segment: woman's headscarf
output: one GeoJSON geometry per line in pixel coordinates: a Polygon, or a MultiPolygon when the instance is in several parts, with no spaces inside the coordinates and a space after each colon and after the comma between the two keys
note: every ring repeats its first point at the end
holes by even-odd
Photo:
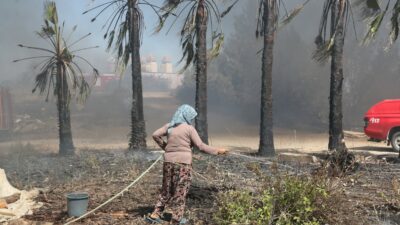
{"type": "Polygon", "coordinates": [[[177,109],[177,110],[172,118],[171,122],[169,124],[168,130],[168,134],[170,134],[173,128],[180,124],[185,123],[191,125],[193,120],[197,115],[197,113],[195,109],[189,105],[185,104],[181,106],[177,109]]]}

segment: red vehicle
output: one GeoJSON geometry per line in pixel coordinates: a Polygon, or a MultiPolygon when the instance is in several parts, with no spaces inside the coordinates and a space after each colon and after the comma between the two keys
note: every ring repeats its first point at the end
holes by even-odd
{"type": "Polygon", "coordinates": [[[395,99],[393,100],[384,100],[376,104],[369,109],[365,115],[364,120],[365,124],[364,129],[365,134],[370,138],[369,141],[374,141],[378,142],[382,141],[386,141],[388,145],[391,144],[394,150],[399,151],[400,149],[400,99],[395,99]]]}

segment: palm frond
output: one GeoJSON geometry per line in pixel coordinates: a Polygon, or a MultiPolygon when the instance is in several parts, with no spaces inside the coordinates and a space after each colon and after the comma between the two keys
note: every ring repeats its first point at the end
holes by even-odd
{"type": "Polygon", "coordinates": [[[48,78],[49,74],[51,74],[52,65],[51,65],[46,68],[46,69],[41,71],[40,73],[36,75],[35,81],[35,85],[33,91],[32,89],[32,93],[36,92],[37,89],[39,89],[39,93],[42,94],[46,89],[48,82],[48,78]]]}
{"type": "Polygon", "coordinates": [[[112,1],[111,1],[104,3],[101,4],[87,10],[82,13],[83,14],[85,14],[94,10],[96,10],[96,9],[108,4],[113,4],[119,1],[120,0],[114,0],[112,1]]]}
{"type": "Polygon", "coordinates": [[[86,81],[83,75],[83,73],[80,67],[75,63],[71,64],[66,64],[65,66],[67,70],[67,74],[72,85],[72,90],[74,90],[74,95],[76,96],[76,100],[80,103],[84,103],[86,101],[90,94],[90,87],[86,81]]]}
{"type": "Polygon", "coordinates": [[[58,24],[58,17],[57,10],[55,2],[51,1],[46,1],[44,5],[44,19],[51,22],[51,23],[55,25],[58,24]]]}
{"type": "Polygon", "coordinates": [[[86,102],[91,92],[91,90],[90,86],[85,79],[81,78],[79,89],[79,93],[80,94],[76,95],[80,97],[77,100],[82,103],[86,102]]]}
{"type": "Polygon", "coordinates": [[[321,63],[325,63],[329,58],[332,52],[333,47],[334,43],[335,35],[331,37],[329,41],[325,42],[320,42],[320,44],[317,44],[317,48],[314,52],[312,58],[316,61],[321,63]]]}
{"type": "Polygon", "coordinates": [[[179,71],[182,72],[195,62],[196,48],[193,41],[197,38],[196,24],[199,23],[196,16],[198,7],[204,7],[205,18],[209,30],[207,40],[212,43],[211,47],[208,51],[207,59],[212,59],[219,55],[222,48],[224,37],[222,33],[221,23],[221,19],[228,14],[239,1],[240,0],[231,0],[232,4],[229,5],[225,10],[221,12],[218,5],[215,0],[205,0],[204,5],[200,5],[200,1],[194,0],[166,0],[160,10],[160,14],[158,26],[155,28],[155,32],[159,32],[164,28],[167,23],[165,22],[172,16],[174,16],[172,23],[166,33],[168,33],[175,24],[178,19],[181,19],[183,22],[179,32],[182,52],[182,57],[178,63],[184,63],[183,68],[179,71]]]}
{"type": "Polygon", "coordinates": [[[208,59],[211,60],[219,56],[220,52],[221,52],[224,41],[224,35],[221,33],[217,35],[213,38],[213,46],[211,50],[209,51],[208,55],[208,59]]]}
{"type": "Polygon", "coordinates": [[[47,52],[54,54],[56,54],[56,52],[52,50],[39,47],[27,46],[20,44],[18,44],[19,47],[31,49],[36,50],[47,52]]]}
{"type": "Polygon", "coordinates": [[[91,33],[89,33],[79,38],[75,41],[68,45],[67,44],[67,48],[70,48],[76,44],[83,40],[91,35],[91,33]]]}
{"type": "MultiPolygon", "coordinates": [[[[371,40],[375,38],[377,33],[378,33],[389,10],[391,1],[389,0],[386,5],[384,9],[380,6],[380,0],[356,0],[356,5],[361,7],[361,14],[364,19],[368,21],[368,29],[366,34],[363,40],[363,44],[368,44],[371,40]]],[[[392,9],[390,21],[391,25],[391,30],[389,34],[389,40],[388,45],[386,49],[390,48],[394,42],[398,39],[400,29],[399,25],[400,21],[400,0],[396,0],[392,9]]]]}
{"type": "Polygon", "coordinates": [[[263,6],[264,2],[261,0],[259,0],[258,8],[257,21],[256,30],[255,34],[256,38],[259,38],[263,33],[264,26],[264,22],[262,18],[263,14],[263,6]]]}
{"type": "Polygon", "coordinates": [[[280,22],[279,27],[283,27],[290,23],[304,8],[310,1],[311,0],[306,0],[305,2],[300,5],[296,7],[290,12],[286,15],[284,19],[280,22]]]}
{"type": "Polygon", "coordinates": [[[340,21],[343,21],[343,31],[345,36],[347,24],[349,22],[349,18],[350,4],[346,1],[326,0],[324,4],[321,18],[319,28],[318,34],[315,40],[316,47],[317,47],[313,54],[313,59],[321,63],[325,63],[328,59],[332,52],[335,41],[336,36],[338,27],[340,21]],[[329,34],[326,33],[329,31],[329,34]]]}
{"type": "MultiPolygon", "coordinates": [[[[126,11],[127,5],[122,5],[121,7],[113,11],[113,12],[109,18],[107,20],[103,26],[103,30],[107,25],[107,28],[104,35],[104,39],[106,39],[110,32],[114,31],[114,34],[120,20],[125,17],[125,18],[129,18],[126,15],[126,11]]],[[[127,21],[122,21],[125,22],[127,21]]]]}
{"type": "Polygon", "coordinates": [[[57,70],[54,68],[53,67],[52,71],[50,71],[48,84],[46,97],[45,100],[47,102],[48,102],[50,94],[50,90],[53,89],[54,89],[54,93],[56,89],[55,87],[56,83],[55,81],[54,83],[55,76],[57,76],[52,74],[57,74],[52,72],[57,70]]]}
{"type": "Polygon", "coordinates": [[[181,3],[185,1],[186,0],[165,0],[163,6],[160,8],[164,11],[167,12],[173,12],[181,3]]]}
{"type": "Polygon", "coordinates": [[[239,1],[240,0],[237,0],[235,1],[221,13],[220,17],[222,18],[226,16],[232,9],[239,1]]]}
{"type": "Polygon", "coordinates": [[[71,51],[71,53],[74,53],[86,50],[98,48],[101,46],[90,46],[92,47],[87,47],[74,50],[71,51]]]}
{"type": "Polygon", "coordinates": [[[69,35],[67,36],[66,41],[68,43],[71,37],[76,30],[77,29],[77,25],[74,25],[69,35]]]}
{"type": "Polygon", "coordinates": [[[400,29],[400,0],[397,0],[392,10],[391,23],[390,41],[390,45],[394,43],[398,38],[400,29]]]}
{"type": "MultiPolygon", "coordinates": [[[[68,103],[71,96],[71,91],[73,91],[75,96],[82,95],[86,100],[88,91],[90,88],[85,80],[81,69],[75,61],[76,59],[80,59],[91,66],[94,71],[96,71],[95,79],[97,78],[98,72],[89,61],[74,53],[78,52],[98,47],[98,46],[82,48],[71,51],[69,47],[74,45],[91,34],[86,35],[69,45],[67,44],[68,40],[65,40],[62,36],[65,23],[59,26],[56,6],[54,2],[45,2],[44,20],[44,24],[41,29],[37,34],[46,41],[50,40],[51,48],[36,47],[19,44],[19,47],[46,52],[52,54],[45,56],[38,56],[30,57],[14,60],[16,62],[32,59],[46,58],[34,67],[37,68],[40,66],[39,73],[36,74],[34,87],[32,92],[38,92],[42,94],[46,93],[46,101],[48,101],[51,90],[55,96],[59,94],[59,88],[67,87],[67,99],[68,103]],[[65,80],[68,83],[64,83],[65,80]]],[[[75,31],[76,26],[73,26],[71,34],[75,31]]]]}
{"type": "Polygon", "coordinates": [[[195,57],[194,58],[195,54],[194,37],[193,35],[188,34],[182,43],[182,47],[183,55],[179,62],[180,63],[184,60],[186,59],[184,67],[180,70],[180,74],[181,73],[187,69],[192,63],[195,57]]]}
{"type": "Polygon", "coordinates": [[[363,43],[363,44],[367,44],[368,43],[373,39],[374,39],[380,28],[383,20],[387,12],[389,7],[390,2],[389,0],[384,10],[382,11],[381,11],[373,16],[372,20],[369,24],[367,33],[364,38],[363,43]]]}
{"type": "Polygon", "coordinates": [[[17,62],[26,60],[35,59],[42,58],[46,58],[47,59],[52,57],[50,56],[33,56],[35,57],[30,57],[24,58],[13,60],[13,62],[17,62]]]}
{"type": "Polygon", "coordinates": [[[354,5],[361,8],[361,16],[363,19],[367,19],[373,17],[374,17],[382,11],[379,2],[379,0],[356,0],[354,3],[354,5]]]}
{"type": "Polygon", "coordinates": [[[37,32],[38,35],[43,38],[48,38],[52,37],[55,33],[54,29],[52,27],[48,26],[42,26],[42,27],[41,31],[37,32]]]}
{"type": "MultiPolygon", "coordinates": [[[[323,45],[325,44],[326,40],[327,33],[328,29],[329,22],[331,17],[330,18],[329,14],[331,10],[334,5],[334,1],[332,0],[325,0],[325,1],[319,27],[317,38],[316,37],[315,43],[317,46],[317,48],[320,48],[322,44],[323,45]]],[[[334,21],[331,21],[331,27],[333,27],[335,26],[334,21]]],[[[331,36],[333,33],[331,29],[331,31],[331,36]]]]}
{"type": "Polygon", "coordinates": [[[180,33],[181,37],[183,37],[189,34],[191,34],[195,32],[196,22],[196,10],[197,6],[195,5],[193,5],[193,6],[188,13],[185,19],[180,33]]]}
{"type": "Polygon", "coordinates": [[[161,8],[151,3],[146,0],[138,0],[134,6],[132,7],[128,5],[130,3],[126,0],[113,0],[106,3],[99,5],[84,12],[84,14],[92,11],[99,10],[99,12],[93,17],[92,22],[96,21],[95,20],[112,6],[115,5],[116,9],[112,11],[111,15],[108,18],[102,28],[108,27],[107,28],[104,34],[104,39],[107,39],[107,51],[112,50],[116,55],[117,61],[116,59],[117,70],[122,73],[125,69],[130,57],[131,47],[128,43],[130,43],[129,36],[129,26],[131,28],[130,13],[134,13],[136,17],[137,15],[139,26],[139,41],[140,43],[143,35],[144,23],[143,13],[139,5],[149,6],[154,12],[155,10],[157,17],[162,18],[159,14],[156,9],[161,8]],[[132,12],[128,11],[131,7],[132,12]]]}

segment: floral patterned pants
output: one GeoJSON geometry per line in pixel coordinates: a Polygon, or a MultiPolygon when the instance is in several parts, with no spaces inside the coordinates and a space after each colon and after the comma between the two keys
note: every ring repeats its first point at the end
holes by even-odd
{"type": "Polygon", "coordinates": [[[163,179],[161,193],[157,202],[155,206],[154,213],[161,215],[167,203],[169,205],[172,211],[172,221],[180,221],[183,216],[186,202],[186,197],[188,193],[191,184],[192,176],[192,166],[187,164],[174,163],[168,162],[164,162],[163,167],[163,179]]]}

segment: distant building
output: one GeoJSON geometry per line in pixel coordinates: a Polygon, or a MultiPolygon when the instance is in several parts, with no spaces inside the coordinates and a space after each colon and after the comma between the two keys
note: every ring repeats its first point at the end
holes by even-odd
{"type": "MultiPolygon", "coordinates": [[[[163,57],[161,63],[160,68],[155,57],[151,55],[140,58],[141,59],[142,79],[144,91],[166,91],[175,89],[182,85],[183,79],[183,74],[174,73],[174,69],[170,57],[166,56],[163,57]]],[[[117,84],[123,87],[131,88],[131,73],[130,66],[126,67],[125,76],[120,76],[113,73],[101,74],[98,78],[95,85],[95,89],[100,90],[105,90],[114,85],[112,84],[117,84]]]]}
{"type": "Polygon", "coordinates": [[[145,62],[144,65],[142,60],[142,71],[145,72],[157,73],[158,71],[158,64],[155,57],[150,55],[150,56],[147,57],[145,62]]]}
{"type": "Polygon", "coordinates": [[[161,70],[159,70],[163,73],[173,73],[173,67],[171,61],[171,59],[170,58],[165,56],[166,57],[163,57],[161,66],[161,70]]]}
{"type": "Polygon", "coordinates": [[[183,76],[182,74],[172,73],[164,73],[160,72],[156,73],[146,72],[142,72],[143,82],[144,89],[154,89],[152,86],[162,85],[163,86],[170,90],[175,89],[182,85],[183,81],[183,76]]]}
{"type": "Polygon", "coordinates": [[[115,83],[119,82],[120,78],[120,76],[115,74],[109,73],[111,74],[100,74],[97,79],[95,84],[95,88],[99,90],[102,90],[106,88],[111,83],[115,83]]]}

